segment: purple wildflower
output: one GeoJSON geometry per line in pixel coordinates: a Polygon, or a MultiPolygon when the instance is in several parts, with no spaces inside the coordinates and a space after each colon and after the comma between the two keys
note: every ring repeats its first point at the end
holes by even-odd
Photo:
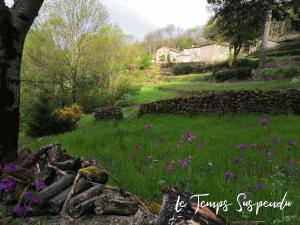
{"type": "Polygon", "coordinates": [[[9,192],[13,191],[15,189],[16,185],[16,180],[12,178],[3,178],[0,182],[0,191],[9,192]]]}
{"type": "Polygon", "coordinates": [[[173,164],[171,162],[167,165],[166,169],[168,173],[174,172],[173,171],[173,164]]]}
{"type": "Polygon", "coordinates": [[[134,148],[137,150],[141,150],[141,145],[139,144],[134,144],[134,148]]]}
{"type": "Polygon", "coordinates": [[[253,148],[257,148],[257,144],[251,144],[250,146],[253,148]]]}
{"type": "Polygon", "coordinates": [[[273,142],[278,143],[280,141],[279,137],[275,136],[273,136],[272,139],[273,142]]]}
{"type": "Polygon", "coordinates": [[[263,189],[263,185],[259,183],[255,184],[255,189],[258,190],[259,190],[263,189]]]}
{"type": "Polygon", "coordinates": [[[290,140],[286,143],[291,146],[296,145],[296,141],[290,140]]]}
{"type": "Polygon", "coordinates": [[[224,175],[224,177],[226,181],[229,180],[234,177],[234,174],[231,172],[226,172],[224,175]]]}
{"type": "Polygon", "coordinates": [[[128,155],[129,158],[134,159],[135,159],[136,155],[134,152],[129,152],[128,155]]]}
{"type": "Polygon", "coordinates": [[[186,136],[189,142],[192,142],[196,139],[198,138],[196,136],[191,133],[193,132],[187,132],[186,136]]]}
{"type": "Polygon", "coordinates": [[[181,145],[184,144],[185,137],[183,135],[179,140],[179,142],[177,142],[181,145]]]}
{"type": "Polygon", "coordinates": [[[12,211],[16,216],[20,218],[24,218],[28,212],[30,208],[28,205],[20,206],[20,204],[16,204],[16,205],[12,207],[12,211]]]}
{"type": "Polygon", "coordinates": [[[36,196],[33,195],[33,193],[27,191],[23,193],[22,197],[27,200],[28,203],[31,204],[36,204],[38,201],[36,197],[36,196]]]}
{"type": "Polygon", "coordinates": [[[275,158],[276,156],[277,155],[273,152],[268,152],[268,156],[271,158],[275,158]]]}
{"type": "Polygon", "coordinates": [[[197,143],[197,148],[200,149],[201,149],[205,146],[203,144],[199,143],[198,145],[197,143]]]}
{"type": "Polygon", "coordinates": [[[166,137],[162,136],[160,138],[160,142],[162,143],[166,141],[166,137]]]}
{"type": "Polygon", "coordinates": [[[12,173],[16,171],[16,164],[14,163],[9,163],[4,165],[4,170],[8,172],[8,173],[12,173]]]}
{"type": "Polygon", "coordinates": [[[292,159],[291,161],[291,165],[294,166],[296,166],[298,162],[297,160],[292,159]]]}
{"type": "Polygon", "coordinates": [[[153,125],[151,124],[147,124],[143,127],[146,129],[150,129],[153,128],[153,125]]]}
{"type": "Polygon", "coordinates": [[[141,148],[142,148],[140,144],[134,144],[134,148],[137,150],[141,150],[141,148]]]}
{"type": "Polygon", "coordinates": [[[237,150],[241,152],[245,151],[245,150],[247,146],[244,144],[240,144],[237,148],[237,150]]]}
{"type": "Polygon", "coordinates": [[[43,181],[41,180],[35,180],[33,184],[37,190],[41,190],[45,188],[45,185],[43,181]]]}
{"type": "Polygon", "coordinates": [[[263,127],[264,126],[268,125],[268,120],[266,118],[262,118],[260,121],[260,123],[263,127]]]}
{"type": "Polygon", "coordinates": [[[179,160],[177,161],[180,166],[184,168],[185,167],[188,165],[188,160],[179,160]]]}
{"type": "Polygon", "coordinates": [[[242,159],[241,157],[237,157],[233,159],[233,162],[236,164],[240,164],[240,163],[242,159]]]}

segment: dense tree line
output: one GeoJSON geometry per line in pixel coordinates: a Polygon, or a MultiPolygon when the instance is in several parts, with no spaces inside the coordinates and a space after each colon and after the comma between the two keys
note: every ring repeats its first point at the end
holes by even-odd
{"type": "Polygon", "coordinates": [[[209,38],[229,43],[230,46],[233,50],[233,61],[235,62],[242,49],[247,50],[261,39],[260,56],[260,68],[263,68],[265,63],[265,51],[271,28],[272,21],[279,21],[290,20],[294,27],[294,29],[297,29],[297,19],[299,16],[299,1],[295,0],[252,0],[248,1],[242,0],[208,0],[208,2],[215,14],[208,25],[208,30],[209,38]]]}
{"type": "Polygon", "coordinates": [[[185,30],[172,24],[171,24],[164,27],[156,30],[146,35],[144,41],[140,45],[144,47],[145,51],[151,54],[155,52],[159,48],[165,46],[176,49],[181,50],[185,48],[189,48],[193,46],[197,46],[202,45],[208,43],[208,40],[204,36],[203,31],[203,27],[200,26],[185,30]]]}

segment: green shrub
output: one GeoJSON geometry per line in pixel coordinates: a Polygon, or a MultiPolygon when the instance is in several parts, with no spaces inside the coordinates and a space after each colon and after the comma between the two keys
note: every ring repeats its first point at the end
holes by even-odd
{"type": "Polygon", "coordinates": [[[40,94],[40,95],[36,101],[32,103],[32,105],[27,109],[31,111],[28,111],[27,128],[27,134],[32,137],[37,137],[44,136],[56,133],[57,131],[57,122],[53,114],[55,107],[50,96],[50,95],[44,93],[40,94]]]}
{"type": "Polygon", "coordinates": [[[196,63],[198,64],[193,63],[189,64],[181,63],[183,64],[177,64],[177,65],[173,67],[173,74],[176,75],[183,75],[195,73],[206,73],[210,71],[218,71],[230,67],[228,62],[221,62],[223,63],[209,64],[202,64],[196,63]]]}
{"type": "Polygon", "coordinates": [[[99,89],[99,87],[95,88],[91,88],[90,90],[86,90],[83,94],[78,95],[77,100],[77,101],[82,107],[84,111],[84,113],[90,113],[94,112],[95,109],[99,107],[99,105],[103,104],[106,100],[105,96],[101,92],[99,89]]]}
{"type": "Polygon", "coordinates": [[[256,58],[255,61],[253,58],[252,60],[248,59],[239,59],[236,63],[236,67],[239,68],[244,68],[248,67],[249,68],[257,68],[259,66],[259,62],[256,58]]]}
{"type": "Polygon", "coordinates": [[[277,51],[267,53],[268,56],[271,57],[275,57],[290,56],[295,56],[300,55],[300,49],[295,49],[297,50],[293,50],[277,51]]]}
{"type": "Polygon", "coordinates": [[[222,82],[232,79],[241,80],[245,80],[251,78],[252,68],[237,68],[239,69],[230,70],[226,70],[214,73],[213,76],[217,81],[222,82]]]}
{"type": "Polygon", "coordinates": [[[300,76],[300,67],[284,67],[280,68],[271,68],[265,69],[261,71],[257,71],[254,77],[254,80],[266,80],[264,81],[270,80],[281,79],[292,78],[300,76]]]}
{"type": "Polygon", "coordinates": [[[150,69],[148,68],[150,68],[152,63],[152,59],[150,55],[146,54],[145,55],[144,54],[140,60],[139,65],[140,70],[150,69]]]}
{"type": "Polygon", "coordinates": [[[127,93],[123,95],[115,102],[115,105],[119,107],[123,107],[132,106],[133,104],[133,96],[131,94],[127,93]]]}
{"type": "Polygon", "coordinates": [[[29,136],[34,137],[48,136],[49,135],[57,134],[72,130],[76,128],[76,124],[83,114],[82,109],[78,104],[74,104],[69,107],[65,107],[61,109],[56,109],[56,105],[53,100],[52,96],[48,95],[46,91],[39,95],[38,99],[32,103],[32,105],[27,108],[31,111],[28,111],[27,128],[26,132],[29,136]]]}

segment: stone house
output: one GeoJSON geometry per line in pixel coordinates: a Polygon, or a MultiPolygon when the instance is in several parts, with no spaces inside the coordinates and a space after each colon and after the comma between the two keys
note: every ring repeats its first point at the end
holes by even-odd
{"type": "Polygon", "coordinates": [[[209,44],[211,45],[206,45],[198,47],[188,48],[181,51],[176,50],[165,47],[163,47],[157,50],[156,55],[156,63],[161,63],[159,64],[168,63],[185,63],[196,62],[211,63],[223,61],[227,60],[230,55],[230,51],[228,46],[215,44],[209,44]]]}
{"type": "Polygon", "coordinates": [[[181,52],[174,49],[172,49],[167,47],[163,47],[159,49],[158,49],[156,53],[155,62],[158,63],[162,64],[170,62],[173,63],[177,62],[176,61],[176,59],[181,52]]]}
{"type": "MultiPolygon", "coordinates": [[[[191,63],[195,62],[204,63],[215,63],[225,61],[230,57],[230,50],[229,46],[220,44],[209,44],[198,47],[195,47],[183,49],[183,51],[180,51],[166,47],[163,47],[157,50],[155,60],[155,62],[159,64],[170,63],[191,63]]],[[[272,41],[268,41],[267,48],[272,48],[276,47],[280,44],[272,41]]],[[[258,50],[260,45],[259,41],[256,46],[252,47],[248,53],[248,55],[258,50]]]]}

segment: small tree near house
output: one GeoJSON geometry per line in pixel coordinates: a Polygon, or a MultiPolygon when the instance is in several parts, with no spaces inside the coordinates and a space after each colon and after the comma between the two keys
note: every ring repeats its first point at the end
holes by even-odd
{"type": "Polygon", "coordinates": [[[149,69],[152,63],[152,57],[151,59],[150,55],[146,54],[142,56],[140,60],[139,67],[142,71],[143,70],[149,69]]]}

